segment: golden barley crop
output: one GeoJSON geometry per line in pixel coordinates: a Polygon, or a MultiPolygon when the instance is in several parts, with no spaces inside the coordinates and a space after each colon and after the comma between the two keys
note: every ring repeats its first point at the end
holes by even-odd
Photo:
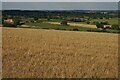
{"type": "Polygon", "coordinates": [[[26,77],[33,78],[83,78],[93,78],[91,77],[98,78],[116,78],[118,74],[118,34],[106,33],[84,32],[64,31],[51,30],[33,29],[12,28],[3,28],[3,58],[2,56],[3,62],[3,77],[6,78],[28,78],[26,77]]]}

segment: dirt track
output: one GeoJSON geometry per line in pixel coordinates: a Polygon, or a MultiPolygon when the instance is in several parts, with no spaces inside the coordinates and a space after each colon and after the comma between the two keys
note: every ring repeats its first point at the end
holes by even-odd
{"type": "Polygon", "coordinates": [[[35,29],[29,29],[9,28],[3,28],[3,58],[3,77],[6,78],[15,78],[13,77],[25,78],[29,77],[30,78],[49,78],[49,77],[53,78],[57,77],[58,78],[66,77],[67,78],[89,78],[93,77],[104,78],[113,78],[117,77],[118,73],[118,57],[117,53],[118,47],[118,36],[117,34],[99,33],[82,32],[64,31],[49,30],[35,29]]]}

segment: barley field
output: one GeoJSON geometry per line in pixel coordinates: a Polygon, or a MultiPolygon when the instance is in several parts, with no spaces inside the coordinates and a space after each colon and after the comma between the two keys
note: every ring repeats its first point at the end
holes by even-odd
{"type": "Polygon", "coordinates": [[[118,34],[106,33],[84,32],[64,31],[51,30],[37,29],[32,29],[12,28],[3,28],[3,36],[2,34],[3,40],[2,54],[3,68],[3,72],[2,74],[4,78],[55,78],[117,78],[118,76],[118,34]]]}

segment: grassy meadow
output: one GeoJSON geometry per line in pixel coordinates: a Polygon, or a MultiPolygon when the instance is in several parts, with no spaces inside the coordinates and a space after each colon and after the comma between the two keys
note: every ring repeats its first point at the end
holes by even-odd
{"type": "Polygon", "coordinates": [[[95,19],[91,20],[91,22],[98,21],[98,22],[102,22],[107,21],[109,23],[107,24],[113,25],[114,24],[118,24],[118,20],[120,19],[117,18],[113,18],[109,19],[95,19]]]}

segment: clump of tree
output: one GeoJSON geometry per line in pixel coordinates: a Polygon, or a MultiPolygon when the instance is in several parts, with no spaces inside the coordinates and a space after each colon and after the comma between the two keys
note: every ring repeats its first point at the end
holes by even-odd
{"type": "Polygon", "coordinates": [[[79,29],[77,28],[73,28],[73,31],[79,31],[79,29]]]}
{"type": "Polygon", "coordinates": [[[93,24],[95,25],[99,23],[104,25],[108,25],[109,24],[108,21],[100,22],[94,21],[93,24]]]}
{"type": "Polygon", "coordinates": [[[5,27],[17,27],[14,23],[10,23],[4,22],[3,25],[5,27]]]}
{"type": "Polygon", "coordinates": [[[73,18],[68,21],[75,22],[85,22],[87,20],[83,19],[75,19],[73,18]]]}
{"type": "Polygon", "coordinates": [[[34,19],[36,22],[39,18],[38,17],[34,17],[34,19]]]}
{"type": "Polygon", "coordinates": [[[61,20],[61,25],[68,25],[66,20],[62,21],[61,20]]]}
{"type": "Polygon", "coordinates": [[[75,22],[81,22],[81,19],[70,19],[70,21],[75,22]]]}
{"type": "Polygon", "coordinates": [[[104,24],[99,23],[101,22],[96,22],[96,27],[99,28],[103,28],[104,26],[104,24]]]}
{"type": "Polygon", "coordinates": [[[48,18],[46,19],[49,21],[52,19],[48,18]]]}
{"type": "Polygon", "coordinates": [[[36,22],[42,23],[43,21],[44,20],[39,20],[36,22]]]}
{"type": "Polygon", "coordinates": [[[99,30],[101,29],[89,29],[86,31],[91,32],[107,32],[107,30],[105,29],[99,30]]]}
{"type": "Polygon", "coordinates": [[[108,25],[108,22],[106,20],[105,22],[101,22],[101,24],[106,25],[108,25]]]}
{"type": "Polygon", "coordinates": [[[90,21],[85,22],[88,24],[90,24],[90,21]]]}
{"type": "Polygon", "coordinates": [[[112,27],[112,29],[119,30],[120,30],[120,26],[117,24],[113,24],[112,27]]]}
{"type": "Polygon", "coordinates": [[[21,25],[20,20],[18,19],[14,19],[14,20],[13,24],[16,25],[14,26],[21,25]]]}

